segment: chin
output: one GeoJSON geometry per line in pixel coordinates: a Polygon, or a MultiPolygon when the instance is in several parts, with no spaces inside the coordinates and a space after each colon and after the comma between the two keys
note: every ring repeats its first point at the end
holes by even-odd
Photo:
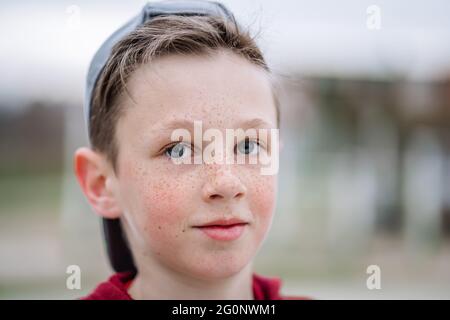
{"type": "Polygon", "coordinates": [[[216,257],[216,259],[204,259],[203,262],[194,262],[190,269],[190,273],[194,275],[194,277],[207,280],[210,279],[222,279],[230,277],[235,275],[242,271],[250,262],[250,258],[246,256],[241,256],[239,257],[233,256],[229,257],[216,257]]]}

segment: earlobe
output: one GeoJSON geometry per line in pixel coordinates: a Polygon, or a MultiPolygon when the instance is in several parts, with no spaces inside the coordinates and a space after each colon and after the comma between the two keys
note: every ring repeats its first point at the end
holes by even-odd
{"type": "Polygon", "coordinates": [[[74,170],[79,184],[88,201],[96,213],[103,217],[112,219],[120,217],[121,213],[121,209],[115,196],[107,182],[110,179],[108,171],[106,168],[106,161],[103,155],[87,147],[83,147],[76,150],[74,157],[74,170]]]}

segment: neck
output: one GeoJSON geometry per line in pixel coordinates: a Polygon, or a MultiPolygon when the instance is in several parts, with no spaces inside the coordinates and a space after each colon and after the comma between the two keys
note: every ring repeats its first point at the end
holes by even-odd
{"type": "Polygon", "coordinates": [[[228,300],[234,299],[241,300],[253,300],[252,275],[252,265],[250,262],[246,267],[236,274],[226,278],[216,279],[202,279],[190,277],[160,265],[150,264],[145,264],[145,266],[138,267],[139,270],[128,291],[129,295],[136,300],[157,299],[194,300],[209,300],[207,299],[228,300]]]}

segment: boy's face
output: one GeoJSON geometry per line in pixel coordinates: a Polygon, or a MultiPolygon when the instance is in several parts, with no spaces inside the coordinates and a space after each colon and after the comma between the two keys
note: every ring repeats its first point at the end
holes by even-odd
{"type": "MultiPolygon", "coordinates": [[[[216,278],[229,276],[238,272],[252,260],[270,227],[275,206],[277,189],[277,175],[261,175],[260,165],[248,164],[177,164],[171,159],[172,153],[163,151],[176,143],[170,139],[174,129],[183,128],[192,132],[192,141],[187,142],[194,145],[193,120],[202,120],[203,132],[210,128],[219,129],[225,138],[225,129],[276,128],[276,112],[269,79],[263,70],[233,53],[221,52],[210,56],[168,56],[141,67],[134,72],[128,82],[128,90],[134,102],[125,94],[120,100],[125,111],[117,122],[116,139],[118,144],[117,175],[111,174],[107,179],[106,185],[113,195],[121,209],[123,222],[139,268],[139,260],[150,258],[173,270],[201,278],[216,278]],[[216,239],[209,236],[198,227],[220,219],[234,219],[239,219],[246,223],[240,236],[232,240],[216,239]],[[245,123],[254,119],[259,119],[266,123],[252,124],[248,127],[245,123]],[[179,122],[187,121],[186,125],[179,122]]],[[[238,143],[224,142],[222,153],[227,147],[235,154],[238,143]]],[[[185,154],[197,152],[184,145],[179,145],[185,154]]],[[[193,148],[199,148],[209,143],[204,141],[193,148]]]]}

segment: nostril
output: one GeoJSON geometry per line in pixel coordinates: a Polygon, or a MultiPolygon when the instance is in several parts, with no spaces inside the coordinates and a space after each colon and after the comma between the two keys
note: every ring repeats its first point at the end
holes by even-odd
{"type": "Polygon", "coordinates": [[[238,198],[239,198],[243,197],[243,193],[242,192],[238,192],[240,193],[237,193],[235,197],[238,198]]]}
{"type": "MultiPolygon", "coordinates": [[[[212,200],[217,199],[222,199],[225,197],[219,194],[213,194],[208,197],[212,200]]],[[[238,194],[237,192],[233,198],[242,198],[244,195],[244,193],[240,192],[238,194]]]]}

